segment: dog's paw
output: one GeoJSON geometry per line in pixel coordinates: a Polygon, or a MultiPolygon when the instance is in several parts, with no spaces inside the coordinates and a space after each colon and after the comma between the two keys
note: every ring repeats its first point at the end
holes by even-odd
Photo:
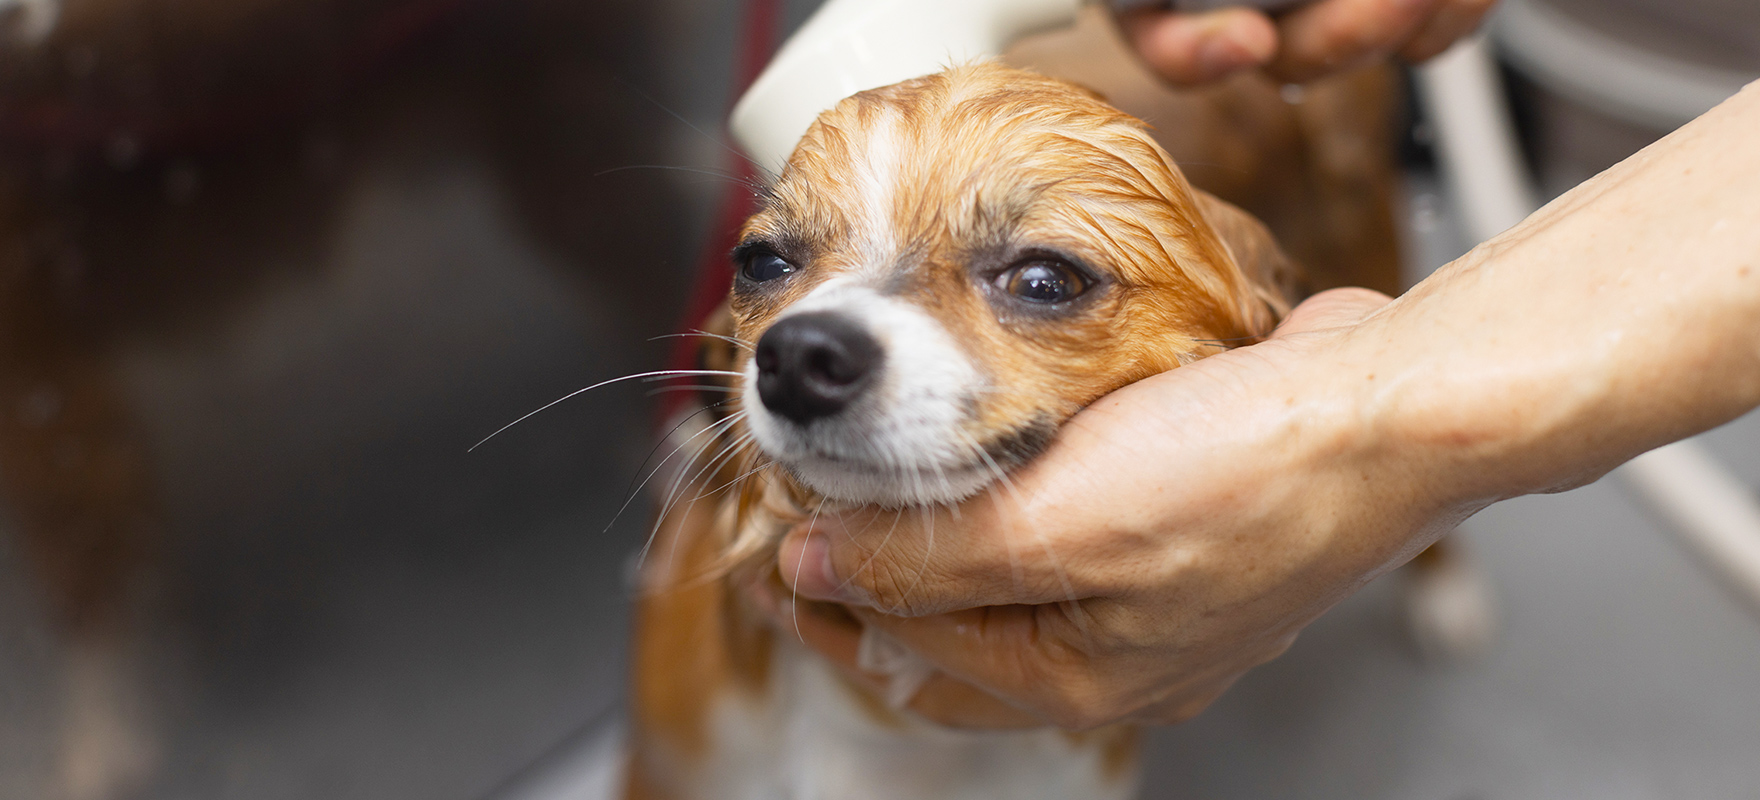
{"type": "Polygon", "coordinates": [[[1405,599],[1405,613],[1407,630],[1422,660],[1429,664],[1446,665],[1472,661],[1484,655],[1495,641],[1498,627],[1492,590],[1484,575],[1459,559],[1453,558],[1408,571],[1405,599]]]}

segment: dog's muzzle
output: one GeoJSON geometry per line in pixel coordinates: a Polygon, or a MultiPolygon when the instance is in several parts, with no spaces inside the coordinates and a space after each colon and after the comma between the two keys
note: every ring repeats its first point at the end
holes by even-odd
{"type": "Polygon", "coordinates": [[[860,326],[842,314],[819,312],[792,315],[776,323],[759,339],[755,354],[758,394],[764,406],[773,413],[799,424],[835,415],[859,398],[879,374],[885,355],[880,343],[860,326]]]}

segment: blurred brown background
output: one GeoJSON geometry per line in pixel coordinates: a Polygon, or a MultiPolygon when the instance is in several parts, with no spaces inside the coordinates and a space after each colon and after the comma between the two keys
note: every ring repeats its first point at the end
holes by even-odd
{"type": "Polygon", "coordinates": [[[720,182],[700,174],[624,168],[643,164],[722,168],[717,125],[732,14],[664,4],[422,0],[68,0],[48,41],[0,48],[0,797],[474,797],[611,703],[621,688],[622,564],[648,512],[642,503],[605,534],[649,443],[650,414],[640,385],[584,397],[510,431],[472,455],[465,448],[504,423],[576,387],[658,363],[666,346],[647,339],[677,329],[677,308],[720,182]],[[704,135],[664,109],[693,109],[704,135]]]}

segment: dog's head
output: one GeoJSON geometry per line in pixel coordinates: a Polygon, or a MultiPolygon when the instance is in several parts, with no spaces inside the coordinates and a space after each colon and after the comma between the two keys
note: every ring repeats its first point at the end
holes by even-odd
{"type": "Polygon", "coordinates": [[[1041,451],[1064,420],[1109,391],[1269,332],[1282,310],[1281,258],[1262,228],[1236,210],[1193,191],[1141,123],[1077,87],[1024,71],[981,63],[855,95],[822,115],[808,131],[760,209],[742,229],[730,304],[739,337],[757,345],[742,365],[741,401],[756,444],[809,488],[836,500],[897,506],[962,500],[1041,451]]]}

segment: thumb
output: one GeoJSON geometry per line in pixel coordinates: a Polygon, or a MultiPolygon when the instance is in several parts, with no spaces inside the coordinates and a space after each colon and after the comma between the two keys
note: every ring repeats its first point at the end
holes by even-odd
{"type": "Polygon", "coordinates": [[[1354,326],[1391,302],[1391,297],[1376,291],[1355,286],[1328,290],[1314,295],[1297,306],[1272,333],[1269,339],[1274,340],[1304,333],[1354,326]]]}

